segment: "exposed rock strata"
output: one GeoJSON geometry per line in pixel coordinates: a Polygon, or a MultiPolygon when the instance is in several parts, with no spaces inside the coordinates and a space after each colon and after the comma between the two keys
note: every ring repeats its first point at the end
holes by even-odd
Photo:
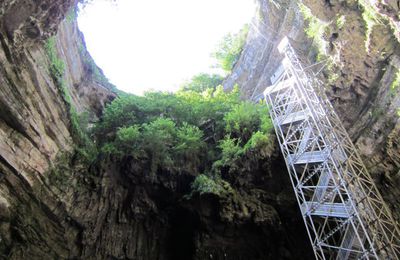
{"type": "Polygon", "coordinates": [[[44,45],[44,39],[59,30],[56,38],[58,54],[66,66],[65,85],[72,97],[73,104],[79,112],[88,111],[92,112],[94,118],[100,113],[105,103],[116,96],[109,89],[93,80],[86,61],[87,54],[85,48],[79,51],[79,46],[84,44],[82,36],[78,30],[75,22],[65,21],[60,25],[66,13],[73,5],[75,1],[43,1],[39,4],[35,1],[2,1],[0,15],[0,157],[0,257],[10,254],[11,258],[22,259],[30,247],[37,254],[52,256],[68,256],[68,254],[63,255],[67,242],[61,220],[54,217],[57,210],[57,198],[45,184],[46,174],[55,161],[58,154],[70,151],[74,146],[71,136],[71,126],[68,105],[62,96],[60,89],[54,81],[49,72],[49,62],[44,45]],[[49,202],[42,201],[41,194],[48,196],[49,202]]]}

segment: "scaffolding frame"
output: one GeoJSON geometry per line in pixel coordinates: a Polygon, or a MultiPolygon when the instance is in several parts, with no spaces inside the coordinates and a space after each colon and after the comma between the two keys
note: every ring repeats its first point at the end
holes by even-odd
{"type": "Polygon", "coordinates": [[[285,36],[278,47],[279,52],[285,55],[281,65],[271,80],[273,84],[264,91],[264,95],[276,133],[278,141],[288,169],[290,178],[312,246],[316,259],[399,259],[400,253],[400,232],[390,212],[361,159],[357,151],[325,93],[322,82],[315,77],[307,74],[294,50],[285,36]]]}

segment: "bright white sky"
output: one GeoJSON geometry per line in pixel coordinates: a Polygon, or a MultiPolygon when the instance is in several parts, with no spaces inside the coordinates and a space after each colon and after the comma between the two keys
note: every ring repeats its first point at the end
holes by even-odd
{"type": "Polygon", "coordinates": [[[255,12],[255,3],[251,0],[118,0],[115,5],[106,0],[96,0],[80,12],[78,19],[79,27],[84,34],[88,49],[97,63],[103,70],[112,83],[120,89],[131,93],[140,94],[149,89],[175,91],[182,82],[201,72],[215,73],[210,67],[216,62],[210,55],[226,33],[239,31],[245,23],[249,23],[255,12]]]}

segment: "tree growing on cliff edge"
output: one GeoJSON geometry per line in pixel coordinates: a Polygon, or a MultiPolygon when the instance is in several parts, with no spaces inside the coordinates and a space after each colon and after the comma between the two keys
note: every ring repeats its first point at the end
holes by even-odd
{"type": "Polygon", "coordinates": [[[238,33],[234,34],[227,34],[220,43],[216,50],[212,55],[217,61],[217,67],[222,68],[225,72],[230,73],[237,62],[240,56],[246,41],[249,29],[249,25],[247,23],[238,33]]]}
{"type": "Polygon", "coordinates": [[[204,73],[200,73],[192,77],[192,79],[188,82],[184,82],[186,83],[182,84],[181,89],[184,91],[188,91],[201,92],[205,91],[209,88],[213,88],[214,90],[217,86],[221,85],[224,79],[222,76],[216,74],[212,74],[212,75],[204,73]]]}

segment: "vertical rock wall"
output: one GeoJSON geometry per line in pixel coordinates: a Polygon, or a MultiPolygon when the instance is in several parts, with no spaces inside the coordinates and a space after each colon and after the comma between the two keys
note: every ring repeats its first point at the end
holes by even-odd
{"type": "Polygon", "coordinates": [[[57,197],[47,185],[45,181],[48,170],[53,165],[58,155],[72,150],[74,146],[72,138],[69,106],[62,94],[62,90],[49,72],[50,62],[45,46],[47,39],[57,32],[55,37],[57,55],[65,65],[64,79],[66,88],[72,98],[72,102],[78,112],[89,111],[93,119],[100,114],[105,103],[115,97],[108,87],[95,81],[90,70],[92,65],[87,62],[90,57],[85,49],[83,38],[77,27],[76,21],[68,21],[64,19],[66,13],[75,5],[77,1],[4,1],[0,4],[0,180],[0,258],[8,256],[17,259],[34,258],[44,252],[49,258],[66,252],[68,241],[64,227],[60,224],[65,220],[55,218],[62,210],[57,205],[57,197]],[[44,195],[50,202],[42,201],[44,195]]]}

